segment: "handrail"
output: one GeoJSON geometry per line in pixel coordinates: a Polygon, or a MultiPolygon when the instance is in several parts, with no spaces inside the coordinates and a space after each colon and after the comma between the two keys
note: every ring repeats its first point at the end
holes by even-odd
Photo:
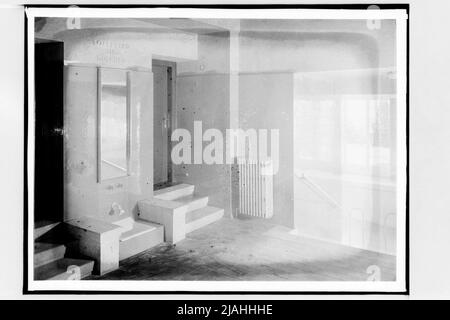
{"type": "Polygon", "coordinates": [[[304,173],[300,174],[296,173],[294,174],[300,179],[313,191],[320,196],[325,200],[332,206],[337,208],[342,209],[342,206],[327,192],[316,183],[310,179],[311,178],[306,177],[304,173]]]}

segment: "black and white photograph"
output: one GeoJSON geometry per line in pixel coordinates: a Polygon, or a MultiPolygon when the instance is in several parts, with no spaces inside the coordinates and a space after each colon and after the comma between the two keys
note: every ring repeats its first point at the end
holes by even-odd
{"type": "Polygon", "coordinates": [[[382,10],[376,5],[365,10],[187,9],[165,8],[130,9],[28,8],[29,133],[29,204],[28,273],[30,289],[75,289],[86,288],[128,290],[138,288],[143,290],[258,291],[404,291],[406,287],[405,269],[406,167],[406,9],[382,10]],[[82,284],[63,280],[87,280],[82,284]]]}
{"type": "MultiPolygon", "coordinates": [[[[33,297],[118,297],[137,295],[153,299],[190,298],[220,299],[306,297],[397,298],[450,298],[450,280],[445,276],[450,266],[449,200],[446,183],[450,177],[448,112],[449,94],[446,79],[450,65],[445,53],[450,47],[444,37],[449,6],[438,0],[435,5],[413,0],[392,2],[235,3],[202,2],[132,3],[117,1],[88,4],[80,2],[11,1],[0,8],[0,28],[5,46],[1,53],[1,139],[5,139],[1,194],[5,196],[1,231],[2,269],[0,277],[0,296],[33,297]]],[[[259,315],[272,315],[276,305],[266,304],[222,305],[227,319],[248,314],[248,307],[259,315]]],[[[213,317],[220,309],[179,304],[177,316],[213,317]]]]}

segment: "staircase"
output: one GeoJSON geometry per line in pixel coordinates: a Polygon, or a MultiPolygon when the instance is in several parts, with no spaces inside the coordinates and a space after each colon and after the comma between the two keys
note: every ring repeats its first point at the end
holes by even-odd
{"type": "Polygon", "coordinates": [[[34,248],[34,280],[79,280],[91,275],[94,265],[94,261],[81,259],[77,259],[65,257],[66,251],[66,246],[62,244],[35,241],[34,248]]]}
{"type": "Polygon", "coordinates": [[[175,243],[185,238],[186,234],[203,227],[222,218],[224,211],[223,209],[208,205],[209,197],[195,194],[195,186],[187,184],[180,184],[155,191],[152,199],[139,201],[139,217],[144,220],[164,225],[165,231],[165,241],[175,243]]]}
{"type": "Polygon", "coordinates": [[[139,211],[137,219],[129,217],[113,222],[100,221],[90,217],[81,217],[67,221],[63,224],[55,224],[48,227],[35,229],[34,252],[34,280],[80,280],[93,274],[95,262],[95,273],[102,274],[117,269],[121,260],[128,258],[157,245],[163,242],[175,243],[182,240],[191,232],[221,219],[224,213],[223,209],[208,205],[209,197],[195,194],[195,186],[187,184],[180,184],[155,191],[152,198],[138,202],[139,211]]]}

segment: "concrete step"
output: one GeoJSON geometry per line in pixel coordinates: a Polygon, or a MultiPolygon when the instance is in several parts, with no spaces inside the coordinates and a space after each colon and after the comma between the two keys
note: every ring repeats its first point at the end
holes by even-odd
{"type": "Polygon", "coordinates": [[[41,237],[55,228],[61,223],[59,222],[46,221],[36,222],[35,228],[33,234],[34,239],[36,240],[36,239],[41,237]]]}
{"type": "Polygon", "coordinates": [[[198,229],[214,222],[222,218],[224,213],[224,209],[219,208],[210,206],[205,206],[207,207],[202,208],[186,213],[186,219],[185,232],[188,233],[198,229]]]}
{"type": "Polygon", "coordinates": [[[79,259],[64,258],[43,265],[38,267],[34,269],[34,276],[35,280],[79,280],[91,275],[94,265],[94,261],[89,260],[79,259]]]}
{"type": "Polygon", "coordinates": [[[174,201],[181,203],[183,205],[187,205],[187,211],[193,211],[207,206],[209,198],[206,196],[201,196],[193,194],[185,196],[175,199],[174,201]]]}
{"type": "Polygon", "coordinates": [[[136,220],[133,224],[131,229],[127,231],[122,233],[119,241],[119,261],[135,255],[153,247],[163,242],[164,242],[164,226],[160,224],[145,221],[141,220],[136,220]]]}
{"type": "Polygon", "coordinates": [[[65,246],[61,244],[50,243],[38,242],[34,242],[34,266],[35,268],[49,263],[63,258],[65,254],[66,250],[65,246]]]}
{"type": "Polygon", "coordinates": [[[153,193],[154,198],[165,200],[174,200],[185,196],[192,195],[194,191],[194,185],[184,184],[180,184],[172,186],[166,188],[154,191],[154,195],[153,193]]]}

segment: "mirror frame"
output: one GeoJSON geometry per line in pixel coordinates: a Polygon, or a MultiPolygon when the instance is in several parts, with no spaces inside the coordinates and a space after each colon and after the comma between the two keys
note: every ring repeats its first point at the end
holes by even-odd
{"type": "Polygon", "coordinates": [[[130,176],[130,169],[131,147],[131,114],[130,99],[131,95],[130,76],[130,71],[126,69],[113,68],[97,67],[97,104],[96,121],[96,125],[97,145],[96,143],[97,151],[97,183],[101,183],[105,181],[122,178],[130,176]],[[126,171],[124,175],[115,177],[102,179],[102,172],[101,168],[102,154],[101,131],[102,125],[101,127],[102,118],[101,120],[102,102],[102,69],[114,69],[121,70],[125,71],[126,79],[126,171]]]}

